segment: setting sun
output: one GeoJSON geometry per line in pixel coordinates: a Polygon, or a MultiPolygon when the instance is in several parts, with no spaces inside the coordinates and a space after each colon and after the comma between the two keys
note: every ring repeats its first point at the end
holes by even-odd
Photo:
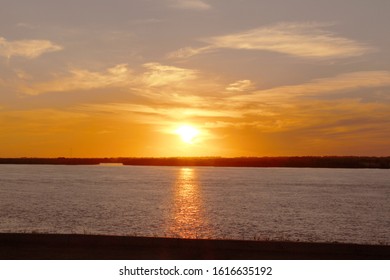
{"type": "Polygon", "coordinates": [[[199,130],[189,125],[184,125],[182,126],[181,126],[175,131],[181,138],[183,142],[191,144],[199,134],[199,130]]]}

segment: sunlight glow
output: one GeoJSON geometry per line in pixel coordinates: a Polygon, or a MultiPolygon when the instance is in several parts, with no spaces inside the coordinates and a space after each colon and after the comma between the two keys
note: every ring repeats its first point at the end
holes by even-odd
{"type": "Polygon", "coordinates": [[[185,125],[181,126],[175,131],[181,138],[183,142],[190,144],[192,144],[197,136],[200,134],[199,130],[192,126],[188,125],[185,125]]]}

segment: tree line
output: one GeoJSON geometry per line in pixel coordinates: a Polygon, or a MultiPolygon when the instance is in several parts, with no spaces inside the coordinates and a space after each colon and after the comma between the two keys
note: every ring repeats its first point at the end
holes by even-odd
{"type": "Polygon", "coordinates": [[[300,157],[238,157],[234,158],[212,157],[181,157],[149,158],[132,158],[128,157],[110,158],[67,158],[63,157],[53,158],[0,158],[0,164],[43,164],[66,165],[92,165],[116,163],[127,165],[156,166],[193,166],[238,167],[284,167],[307,168],[375,168],[390,169],[390,157],[371,157],[349,156],[302,156],[300,157]]]}

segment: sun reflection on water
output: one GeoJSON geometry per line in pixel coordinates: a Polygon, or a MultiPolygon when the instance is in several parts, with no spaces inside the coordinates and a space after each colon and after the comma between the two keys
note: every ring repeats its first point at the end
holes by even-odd
{"type": "Polygon", "coordinates": [[[178,173],[178,176],[174,186],[173,197],[173,208],[169,230],[169,234],[176,237],[187,238],[198,238],[202,237],[202,232],[206,223],[203,214],[203,206],[201,197],[200,186],[197,179],[196,171],[192,168],[181,168],[178,173]]]}

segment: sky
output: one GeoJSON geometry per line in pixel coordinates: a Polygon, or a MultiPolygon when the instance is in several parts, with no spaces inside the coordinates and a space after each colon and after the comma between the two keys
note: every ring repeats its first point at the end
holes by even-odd
{"type": "Polygon", "coordinates": [[[143,157],[210,156],[234,157],[245,156],[325,156],[329,155],[390,156],[390,16],[390,1],[386,0],[282,0],[60,0],[0,0],[0,157],[143,157]]]}

